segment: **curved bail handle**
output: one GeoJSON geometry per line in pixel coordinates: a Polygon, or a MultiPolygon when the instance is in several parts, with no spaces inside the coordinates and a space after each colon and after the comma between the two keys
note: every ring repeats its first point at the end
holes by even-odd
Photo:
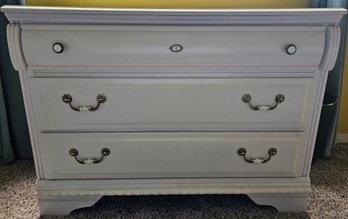
{"type": "Polygon", "coordinates": [[[244,148],[239,148],[237,151],[237,153],[238,155],[243,157],[243,158],[247,163],[256,164],[262,164],[267,163],[270,159],[271,161],[272,156],[276,155],[277,151],[277,149],[275,148],[270,148],[268,151],[268,157],[266,158],[247,158],[246,155],[246,149],[244,148]]]}
{"type": "Polygon", "coordinates": [[[62,101],[65,103],[69,104],[70,108],[74,110],[74,111],[83,112],[88,112],[93,111],[91,112],[98,110],[101,104],[106,102],[107,100],[106,96],[104,94],[100,94],[96,97],[97,103],[97,105],[93,106],[73,106],[72,104],[72,100],[73,100],[71,95],[69,94],[64,94],[62,97],[62,101]]]}
{"type": "Polygon", "coordinates": [[[258,105],[253,105],[251,102],[252,98],[250,94],[246,94],[242,96],[242,100],[243,102],[248,104],[251,109],[255,111],[270,111],[275,109],[280,103],[284,102],[285,98],[286,97],[282,94],[277,94],[275,97],[275,103],[274,103],[271,105],[266,104],[258,105]]]}
{"type": "Polygon", "coordinates": [[[94,158],[80,159],[77,157],[79,153],[77,149],[75,148],[71,148],[69,151],[69,155],[73,156],[78,163],[83,164],[97,164],[103,161],[106,156],[110,155],[111,152],[110,149],[106,148],[103,148],[101,151],[101,157],[99,158],[94,158]]]}

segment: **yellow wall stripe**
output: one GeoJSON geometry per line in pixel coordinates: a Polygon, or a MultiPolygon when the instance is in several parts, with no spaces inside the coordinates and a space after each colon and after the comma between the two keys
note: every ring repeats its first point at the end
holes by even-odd
{"type": "Polygon", "coordinates": [[[110,7],[133,8],[305,8],[309,6],[311,0],[285,0],[243,0],[239,1],[233,0],[26,0],[26,5],[57,6],[69,6],[92,7],[110,7]]]}

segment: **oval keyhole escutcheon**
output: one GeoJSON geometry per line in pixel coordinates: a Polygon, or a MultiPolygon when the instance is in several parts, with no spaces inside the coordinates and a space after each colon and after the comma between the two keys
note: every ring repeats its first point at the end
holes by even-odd
{"type": "Polygon", "coordinates": [[[182,45],[178,44],[173,44],[173,45],[168,48],[172,51],[172,52],[177,53],[183,50],[184,48],[182,45]]]}

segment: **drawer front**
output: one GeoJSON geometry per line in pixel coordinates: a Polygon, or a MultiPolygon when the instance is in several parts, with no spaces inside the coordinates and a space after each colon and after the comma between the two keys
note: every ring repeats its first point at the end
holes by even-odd
{"type": "MultiPolygon", "coordinates": [[[[323,54],[325,42],[325,27],[208,27],[193,27],[174,26],[170,27],[148,26],[143,27],[131,26],[109,26],[105,27],[97,26],[29,25],[24,24],[22,33],[23,51],[27,64],[32,68],[59,67],[71,68],[86,67],[111,67],[115,66],[122,67],[201,67],[217,66],[222,67],[254,66],[263,67],[318,67],[323,54]],[[296,46],[296,53],[287,55],[287,47],[292,44],[296,46]],[[56,43],[63,45],[63,51],[56,44],[55,52],[52,46],[56,43]]],[[[294,52],[294,48],[290,47],[290,53],[294,52]]]]}
{"type": "Polygon", "coordinates": [[[268,129],[305,129],[313,105],[312,90],[313,79],[282,79],[278,78],[256,79],[232,79],[226,78],[212,79],[101,79],[71,78],[67,79],[61,78],[29,78],[34,113],[40,130],[88,130],[92,131],[99,130],[124,131],[133,130],[207,130],[268,129]],[[95,108],[98,104],[97,98],[99,94],[105,95],[106,99],[105,103],[100,103],[99,108],[94,111],[75,111],[71,107],[86,109],[90,107],[95,108]],[[71,98],[71,103],[63,102],[62,96],[69,94],[71,98]],[[248,94],[251,99],[249,103],[243,102],[242,97],[248,94]],[[284,101],[277,104],[275,97],[284,96],[284,101]],[[266,111],[265,108],[273,106],[273,110],[266,111]],[[252,107],[260,107],[260,111],[252,109],[252,107]]]}
{"type": "Polygon", "coordinates": [[[46,179],[129,178],[177,178],[210,177],[294,177],[299,176],[299,166],[304,150],[303,143],[304,135],[299,133],[98,133],[62,134],[48,133],[39,135],[40,152],[46,179]],[[244,148],[246,152],[245,159],[254,159],[259,158],[260,162],[269,158],[269,150],[274,147],[277,151],[267,162],[255,164],[249,163],[237,153],[240,148],[244,148]],[[92,158],[98,162],[102,157],[101,152],[103,148],[108,148],[111,152],[98,163],[91,163],[92,158]],[[69,154],[71,149],[76,149],[74,154],[69,154]],[[81,164],[77,161],[85,162],[90,164],[81,164]]]}

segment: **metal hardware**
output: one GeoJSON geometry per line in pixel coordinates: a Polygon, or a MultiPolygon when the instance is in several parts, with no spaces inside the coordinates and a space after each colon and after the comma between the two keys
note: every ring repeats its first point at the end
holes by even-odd
{"type": "Polygon", "coordinates": [[[183,50],[184,48],[182,45],[178,44],[173,44],[173,45],[168,48],[172,51],[172,52],[177,53],[183,50]]]}
{"type": "Polygon", "coordinates": [[[338,100],[337,99],[337,98],[332,95],[328,93],[325,93],[324,99],[323,102],[322,107],[330,107],[336,105],[338,100]]]}
{"type": "Polygon", "coordinates": [[[297,49],[297,47],[293,44],[288,45],[285,49],[285,50],[288,55],[292,55],[296,53],[297,49]]]}
{"type": "Polygon", "coordinates": [[[283,94],[280,94],[276,95],[275,99],[275,103],[272,105],[252,105],[251,103],[251,99],[252,99],[250,94],[246,94],[242,96],[242,100],[244,103],[248,103],[250,108],[256,111],[270,111],[275,109],[280,103],[284,102],[285,98],[283,94]]]}
{"type": "Polygon", "coordinates": [[[77,157],[79,153],[77,149],[75,148],[71,148],[69,151],[69,155],[73,156],[78,163],[83,164],[96,164],[102,162],[106,156],[110,155],[111,152],[110,149],[106,148],[103,148],[101,151],[101,157],[99,159],[95,158],[81,159],[83,160],[78,159],[77,157]]]}
{"type": "Polygon", "coordinates": [[[100,94],[96,97],[97,101],[97,105],[95,106],[74,106],[70,103],[72,103],[72,96],[69,94],[64,94],[62,97],[63,102],[69,104],[69,105],[74,111],[83,112],[94,111],[98,110],[98,109],[102,103],[105,103],[107,99],[105,95],[104,94],[100,94]]]}
{"type": "Polygon", "coordinates": [[[270,155],[266,158],[247,158],[246,155],[246,149],[244,148],[239,148],[237,152],[239,156],[242,156],[244,160],[248,163],[257,164],[262,164],[268,162],[272,157],[272,156],[276,155],[277,151],[277,149],[275,148],[270,148],[268,151],[268,155],[270,155]]]}
{"type": "Polygon", "coordinates": [[[54,43],[52,47],[53,51],[58,54],[62,53],[64,50],[64,46],[60,43],[54,43]]]}

